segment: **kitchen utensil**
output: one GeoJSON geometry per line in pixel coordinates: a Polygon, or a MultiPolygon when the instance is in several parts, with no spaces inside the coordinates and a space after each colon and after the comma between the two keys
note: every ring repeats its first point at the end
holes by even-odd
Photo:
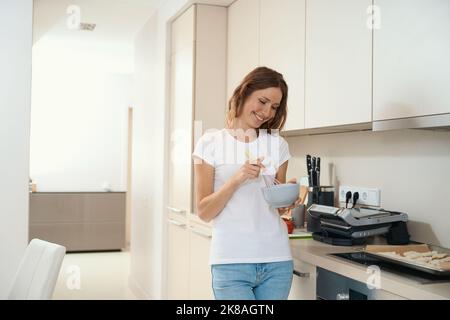
{"type": "Polygon", "coordinates": [[[312,185],[314,188],[317,184],[316,177],[316,171],[315,173],[316,165],[316,157],[313,156],[311,160],[311,171],[312,181],[312,185]]]}
{"type": "Polygon", "coordinates": [[[297,199],[299,194],[300,185],[297,183],[288,183],[284,184],[279,184],[267,187],[262,188],[263,196],[267,203],[273,208],[277,208],[288,207],[292,205],[297,199]]]}
{"type": "Polygon", "coordinates": [[[312,174],[311,170],[312,168],[311,159],[311,155],[308,154],[306,157],[306,161],[307,167],[308,178],[309,186],[312,186],[312,174]]]}
{"type": "Polygon", "coordinates": [[[264,175],[262,175],[264,181],[266,186],[267,187],[271,186],[273,183],[273,182],[270,176],[264,175]]]}
{"type": "Polygon", "coordinates": [[[319,156],[317,159],[315,173],[316,171],[316,185],[319,186],[320,186],[320,170],[321,160],[319,156]]]}
{"type": "MultiPolygon", "coordinates": [[[[275,179],[275,177],[269,174],[264,174],[262,171],[260,175],[260,177],[261,175],[265,183],[266,187],[272,186],[275,183],[279,183],[278,180],[275,179]]],[[[254,156],[253,155],[248,148],[246,148],[245,153],[246,158],[247,160],[256,162],[258,159],[262,159],[254,156]]],[[[263,161],[264,163],[264,158],[263,161]]]]}

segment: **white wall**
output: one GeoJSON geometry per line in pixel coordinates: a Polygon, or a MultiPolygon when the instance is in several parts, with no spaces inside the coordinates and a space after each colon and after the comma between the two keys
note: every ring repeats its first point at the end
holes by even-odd
{"type": "Polygon", "coordinates": [[[132,105],[131,96],[133,64],[133,47],[119,44],[99,43],[95,45],[57,37],[45,36],[33,46],[33,72],[31,128],[31,152],[30,175],[36,184],[38,191],[103,191],[103,186],[108,186],[114,191],[126,191],[126,182],[127,108],[132,105]]]}
{"type": "Polygon", "coordinates": [[[32,0],[0,0],[0,7],[0,115],[0,254],[0,299],[5,298],[10,284],[11,279],[15,272],[28,242],[28,197],[29,143],[31,76],[32,17],[32,0]]]}
{"type": "Polygon", "coordinates": [[[134,119],[133,146],[133,169],[131,235],[131,252],[130,283],[136,294],[143,298],[160,299],[164,297],[165,275],[163,264],[165,257],[165,201],[165,160],[167,129],[166,122],[166,77],[168,36],[167,21],[186,4],[187,0],[172,0],[166,2],[148,22],[136,36],[135,47],[135,81],[136,85],[134,119]]]}
{"type": "Polygon", "coordinates": [[[322,184],[344,185],[380,188],[382,205],[385,209],[405,212],[409,215],[410,221],[408,227],[413,240],[450,247],[450,212],[447,202],[450,198],[450,132],[438,132],[418,130],[405,130],[385,132],[363,132],[297,137],[287,138],[293,159],[289,162],[288,177],[298,177],[306,175],[306,164],[305,155],[309,153],[321,157],[322,165],[321,180],[322,184]]]}
{"type": "Polygon", "coordinates": [[[133,129],[132,194],[131,241],[131,257],[130,280],[134,290],[137,285],[139,291],[135,293],[142,298],[152,298],[156,296],[159,286],[157,279],[155,285],[155,275],[160,273],[158,266],[155,262],[158,258],[158,249],[155,245],[158,241],[153,230],[157,220],[155,211],[149,207],[150,201],[154,204],[154,191],[157,186],[157,172],[155,175],[155,165],[153,161],[158,159],[151,154],[156,154],[156,147],[158,143],[158,138],[153,136],[152,132],[156,126],[161,126],[161,121],[156,121],[155,116],[161,118],[159,114],[148,105],[149,101],[154,101],[156,92],[150,88],[155,88],[156,41],[157,21],[156,15],[146,24],[136,37],[135,58],[135,88],[136,92],[135,105],[133,112],[133,129]]]}

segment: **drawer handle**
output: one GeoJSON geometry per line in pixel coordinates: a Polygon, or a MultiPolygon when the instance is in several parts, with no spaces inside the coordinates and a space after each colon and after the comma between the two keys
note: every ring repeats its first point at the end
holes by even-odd
{"type": "Polygon", "coordinates": [[[293,273],[295,275],[302,278],[308,278],[310,277],[310,273],[305,273],[294,270],[293,273]]]}
{"type": "Polygon", "coordinates": [[[212,235],[208,233],[197,230],[195,228],[191,227],[190,230],[196,234],[201,236],[205,238],[212,238],[212,235]]]}
{"type": "Polygon", "coordinates": [[[186,212],[186,210],[183,210],[168,206],[167,205],[167,209],[171,211],[172,212],[179,214],[185,214],[186,212]]]}
{"type": "Polygon", "coordinates": [[[185,223],[179,222],[175,220],[171,219],[168,219],[168,222],[171,224],[182,227],[185,227],[186,225],[185,223]]]}

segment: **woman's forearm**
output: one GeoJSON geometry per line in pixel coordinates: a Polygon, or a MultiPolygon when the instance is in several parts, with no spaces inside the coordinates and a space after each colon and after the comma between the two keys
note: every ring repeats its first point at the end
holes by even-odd
{"type": "Polygon", "coordinates": [[[200,219],[207,222],[211,221],[214,218],[222,211],[226,204],[231,198],[236,190],[239,186],[239,182],[234,179],[229,179],[219,190],[205,197],[199,202],[198,207],[198,214],[200,219]]]}

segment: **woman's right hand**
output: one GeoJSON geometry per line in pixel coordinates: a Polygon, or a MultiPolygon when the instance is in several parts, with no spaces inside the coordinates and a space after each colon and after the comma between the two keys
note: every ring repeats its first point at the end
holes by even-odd
{"type": "Polygon", "coordinates": [[[243,184],[245,182],[249,179],[254,179],[258,177],[261,171],[261,170],[265,168],[263,164],[262,163],[263,158],[258,158],[257,160],[253,160],[251,161],[247,160],[244,165],[240,167],[240,168],[233,177],[234,181],[239,185],[243,184]]]}

